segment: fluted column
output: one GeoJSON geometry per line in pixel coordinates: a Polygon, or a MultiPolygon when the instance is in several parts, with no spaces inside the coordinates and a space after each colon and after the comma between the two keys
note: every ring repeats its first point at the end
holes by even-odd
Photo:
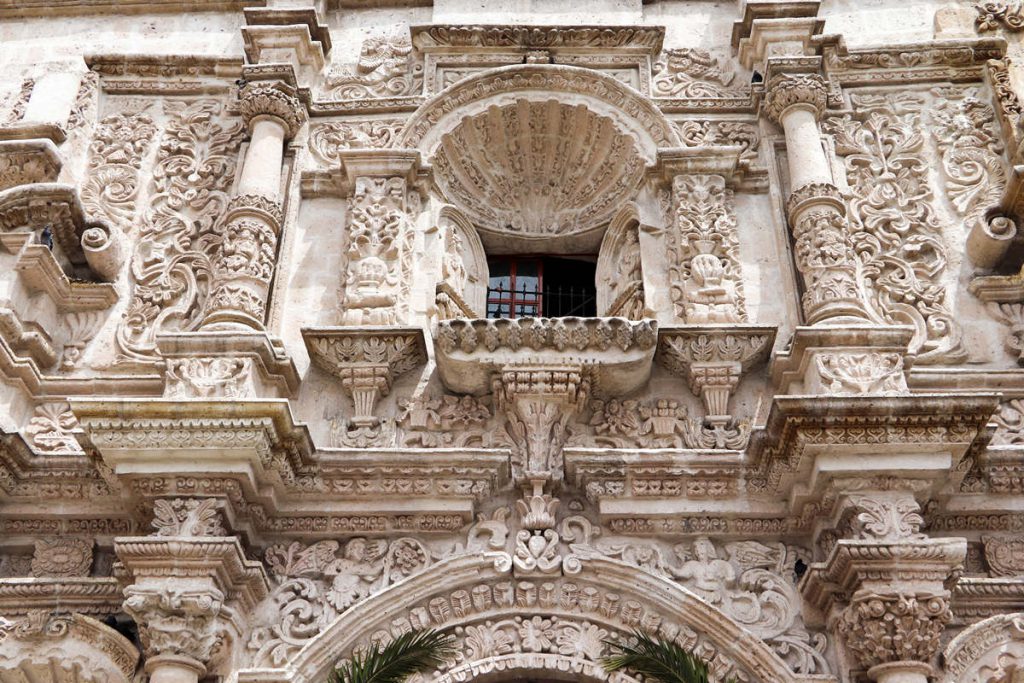
{"type": "Polygon", "coordinates": [[[780,74],[769,80],[764,105],[765,113],[784,128],[792,191],[787,204],[787,212],[794,239],[796,264],[804,280],[803,308],[809,324],[864,322],[868,317],[858,295],[854,252],[842,197],[833,183],[829,161],[822,146],[819,120],[826,106],[826,85],[819,74],[780,74]]]}
{"type": "Polygon", "coordinates": [[[280,187],[285,143],[295,135],[305,119],[304,109],[289,87],[279,83],[259,82],[246,85],[240,93],[240,110],[249,127],[251,140],[245,156],[237,191],[217,227],[211,244],[212,280],[201,329],[263,330],[269,288],[274,272],[278,240],[283,220],[280,202],[280,187]]]}

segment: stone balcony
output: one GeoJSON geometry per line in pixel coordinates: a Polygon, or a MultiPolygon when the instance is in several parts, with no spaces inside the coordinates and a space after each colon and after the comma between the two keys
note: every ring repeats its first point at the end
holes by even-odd
{"type": "Polygon", "coordinates": [[[657,342],[657,323],[652,320],[633,321],[622,318],[564,318],[458,319],[440,322],[435,338],[438,368],[442,382],[452,392],[480,395],[491,391],[494,374],[517,368],[544,368],[589,374],[594,393],[611,395],[626,394],[643,386],[649,378],[657,342]]]}

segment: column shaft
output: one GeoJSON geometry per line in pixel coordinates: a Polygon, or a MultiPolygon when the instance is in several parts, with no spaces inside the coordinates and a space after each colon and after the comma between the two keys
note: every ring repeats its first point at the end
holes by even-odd
{"type": "Polygon", "coordinates": [[[832,179],[829,164],[821,144],[820,132],[815,114],[810,107],[791,106],[783,113],[781,118],[785,134],[791,186],[794,190],[811,183],[831,183],[832,179]]]}
{"type": "Polygon", "coordinates": [[[304,119],[304,111],[298,100],[283,87],[268,83],[248,84],[240,94],[240,108],[249,125],[251,141],[246,153],[237,192],[215,229],[217,239],[211,241],[212,279],[201,330],[264,330],[265,310],[276,263],[278,240],[283,221],[280,203],[280,186],[285,142],[296,134],[304,119]]]}
{"type": "Polygon", "coordinates": [[[802,306],[808,324],[835,324],[862,323],[868,320],[857,283],[857,262],[845,213],[845,204],[839,191],[833,184],[829,161],[822,147],[818,120],[826,106],[826,90],[823,79],[817,74],[782,74],[772,79],[766,95],[765,112],[784,128],[792,192],[788,202],[788,216],[794,240],[795,261],[804,283],[802,306]]]}
{"type": "Polygon", "coordinates": [[[282,167],[284,142],[287,130],[284,123],[276,117],[260,116],[253,121],[252,126],[251,141],[246,154],[238,187],[238,195],[258,194],[276,203],[278,199],[282,167]]]}

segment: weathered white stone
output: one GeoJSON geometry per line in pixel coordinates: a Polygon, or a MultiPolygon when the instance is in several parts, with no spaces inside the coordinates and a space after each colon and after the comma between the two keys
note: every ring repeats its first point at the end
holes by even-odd
{"type": "Polygon", "coordinates": [[[425,679],[602,679],[607,643],[639,628],[679,642],[710,661],[713,680],[911,683],[1002,683],[1019,679],[1024,648],[1024,283],[1018,225],[1024,216],[1021,73],[1024,13],[1016,2],[753,0],[737,3],[666,0],[178,1],[29,0],[0,6],[0,682],[195,683],[208,677],[251,683],[316,683],[354,650],[413,628],[437,627],[454,634],[460,656],[425,679]],[[596,317],[486,320],[490,257],[567,255],[595,263],[596,317]]]}

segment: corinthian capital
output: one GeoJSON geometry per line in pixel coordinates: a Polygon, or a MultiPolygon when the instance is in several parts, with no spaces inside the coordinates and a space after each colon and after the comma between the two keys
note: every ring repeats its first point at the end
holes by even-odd
{"type": "Polygon", "coordinates": [[[147,657],[174,657],[193,661],[195,668],[205,668],[220,634],[218,619],[223,604],[224,594],[210,585],[189,586],[169,579],[165,585],[130,586],[125,589],[124,610],[139,624],[139,635],[147,657]]]}
{"type": "Polygon", "coordinates": [[[765,99],[763,104],[764,112],[774,121],[780,124],[783,113],[792,106],[801,105],[811,110],[815,113],[816,118],[820,118],[825,109],[827,101],[827,89],[823,78],[817,74],[787,74],[783,73],[773,77],[767,85],[765,99]]]}
{"type": "Polygon", "coordinates": [[[306,119],[305,108],[297,98],[290,92],[291,88],[285,85],[266,82],[248,83],[239,93],[240,113],[249,126],[253,119],[260,116],[271,116],[280,120],[285,126],[285,135],[288,140],[294,137],[306,119]]]}
{"type": "Polygon", "coordinates": [[[942,631],[952,618],[949,601],[949,593],[879,594],[868,591],[858,591],[842,614],[838,627],[850,649],[864,668],[869,670],[869,677],[876,678],[880,669],[889,667],[914,668],[927,670],[929,662],[938,650],[942,631]]]}

